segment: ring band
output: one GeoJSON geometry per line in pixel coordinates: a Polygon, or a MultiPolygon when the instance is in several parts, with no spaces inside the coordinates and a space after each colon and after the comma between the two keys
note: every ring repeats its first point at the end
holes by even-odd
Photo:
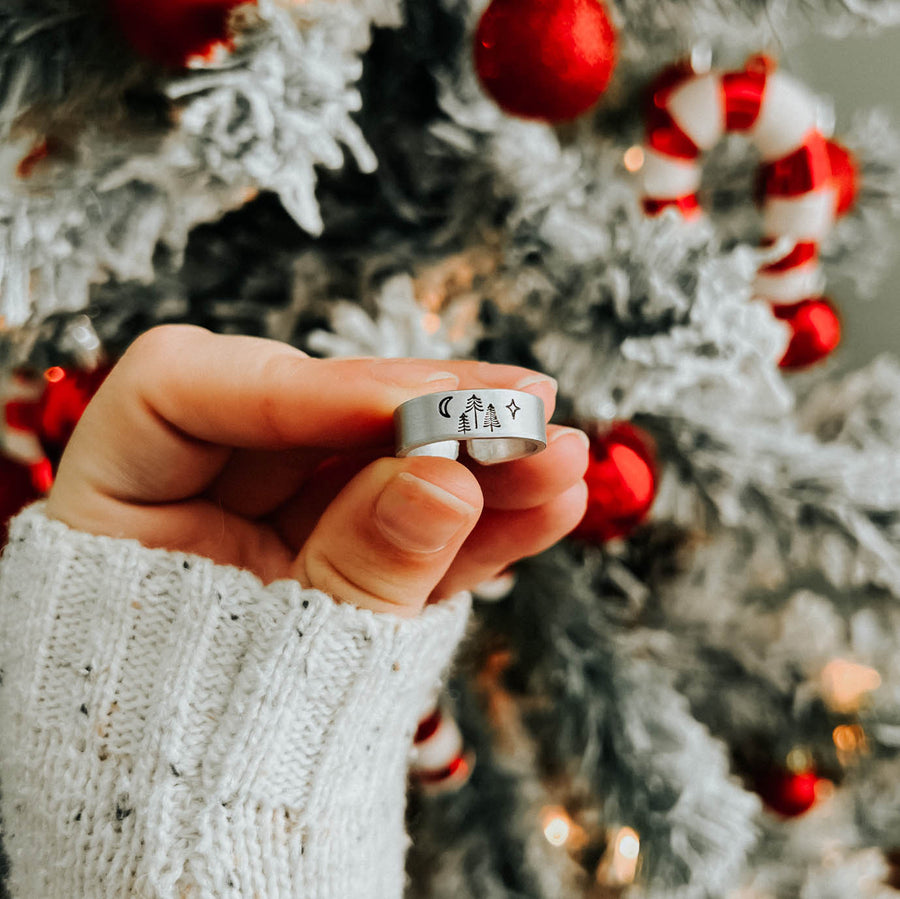
{"type": "Polygon", "coordinates": [[[419,396],[400,405],[394,412],[397,456],[433,455],[458,459],[459,443],[465,442],[469,456],[479,463],[486,465],[509,461],[534,454],[546,448],[547,442],[544,404],[540,397],[520,391],[505,389],[480,389],[436,393],[419,396]]]}

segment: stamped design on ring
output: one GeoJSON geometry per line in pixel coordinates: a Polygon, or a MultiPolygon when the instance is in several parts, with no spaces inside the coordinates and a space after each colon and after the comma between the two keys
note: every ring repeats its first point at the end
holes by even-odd
{"type": "Polygon", "coordinates": [[[466,402],[465,413],[471,412],[473,419],[472,425],[476,430],[479,426],[477,413],[483,411],[483,402],[481,398],[475,394],[472,394],[466,402]]]}
{"type": "Polygon", "coordinates": [[[539,397],[524,392],[501,388],[480,388],[473,392],[457,391],[423,395],[408,401],[395,409],[396,448],[399,456],[436,454],[456,459],[458,455],[458,444],[464,444],[470,457],[481,464],[492,464],[526,456],[546,448],[546,423],[543,404],[539,397]]]}

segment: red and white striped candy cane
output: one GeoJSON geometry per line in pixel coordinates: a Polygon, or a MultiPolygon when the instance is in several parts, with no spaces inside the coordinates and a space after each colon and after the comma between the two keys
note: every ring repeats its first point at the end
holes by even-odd
{"type": "Polygon", "coordinates": [[[468,780],[474,761],[474,754],[464,748],[462,735],[454,719],[443,712],[439,705],[420,721],[414,740],[414,754],[411,770],[412,779],[427,793],[439,793],[453,791],[461,786],[468,780]]]}
{"type": "Polygon", "coordinates": [[[759,182],[762,188],[764,244],[786,239],[790,247],[781,257],[759,269],[753,292],[777,307],[820,297],[825,283],[818,264],[819,245],[837,217],[848,210],[854,198],[855,173],[846,150],[825,137],[817,125],[815,100],[799,82],[776,69],[767,57],[753,56],[741,71],[696,73],[686,65],[671,67],[656,81],[648,106],[644,159],[641,171],[644,210],[654,216],[673,206],[688,220],[702,215],[698,194],[701,178],[700,153],[713,147],[726,133],[745,132],[763,157],[759,182]]]}

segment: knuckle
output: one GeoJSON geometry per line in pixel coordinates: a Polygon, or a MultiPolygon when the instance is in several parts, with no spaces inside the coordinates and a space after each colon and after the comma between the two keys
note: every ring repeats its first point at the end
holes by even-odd
{"type": "MultiPolygon", "coordinates": [[[[305,357],[292,351],[285,350],[276,352],[268,356],[261,364],[261,383],[265,385],[291,384],[301,387],[303,383],[300,366],[307,361],[305,357]]],[[[259,404],[259,412],[262,424],[269,437],[283,447],[293,446],[297,441],[287,432],[282,403],[279,397],[283,395],[279,391],[263,389],[259,404]]]]}
{"type": "Polygon", "coordinates": [[[123,361],[129,358],[131,362],[165,359],[170,353],[182,347],[185,342],[201,333],[206,334],[211,333],[206,329],[195,325],[168,323],[155,326],[139,335],[131,344],[123,357],[123,361]]]}
{"type": "Polygon", "coordinates": [[[371,608],[373,603],[399,611],[414,606],[421,595],[427,595],[428,590],[421,587],[419,580],[411,576],[410,572],[397,567],[379,565],[371,558],[343,560],[343,564],[333,558],[327,547],[319,546],[309,546],[305,554],[305,574],[310,585],[340,601],[371,608]]]}

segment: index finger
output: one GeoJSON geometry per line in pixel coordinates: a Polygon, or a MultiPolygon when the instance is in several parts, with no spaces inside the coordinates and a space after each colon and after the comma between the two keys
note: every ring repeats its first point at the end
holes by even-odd
{"type": "Polygon", "coordinates": [[[121,378],[129,378],[139,398],[165,421],[190,437],[219,445],[273,449],[303,446],[330,448],[360,448],[393,442],[393,410],[401,403],[419,394],[468,387],[502,387],[524,390],[542,397],[548,421],[555,406],[556,385],[553,379],[524,367],[465,360],[427,360],[360,358],[314,359],[288,344],[265,338],[217,334],[193,325],[163,325],[144,333],[125,353],[121,378]]]}

